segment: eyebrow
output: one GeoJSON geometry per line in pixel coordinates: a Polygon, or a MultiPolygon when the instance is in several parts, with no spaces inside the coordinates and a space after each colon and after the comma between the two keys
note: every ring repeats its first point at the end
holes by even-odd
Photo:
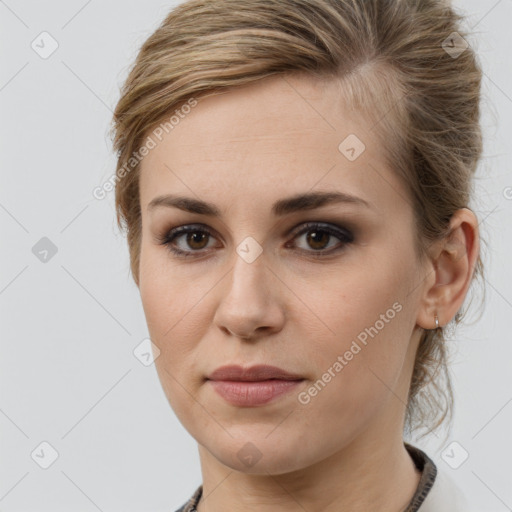
{"type": "MultiPolygon", "coordinates": [[[[276,201],[272,207],[272,212],[274,216],[282,216],[299,211],[306,211],[315,209],[332,204],[346,203],[350,204],[361,205],[370,208],[374,208],[371,204],[362,198],[342,192],[312,192],[295,195],[276,201]]],[[[221,212],[217,206],[211,203],[188,197],[168,194],[156,197],[148,204],[147,210],[150,211],[158,207],[174,207],[187,212],[203,215],[218,217],[222,216],[221,212]]]]}

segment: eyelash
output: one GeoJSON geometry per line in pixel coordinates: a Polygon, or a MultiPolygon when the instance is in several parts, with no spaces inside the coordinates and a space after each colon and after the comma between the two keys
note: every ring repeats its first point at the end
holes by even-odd
{"type": "MultiPolygon", "coordinates": [[[[330,224],[315,222],[310,222],[300,225],[302,229],[294,229],[292,233],[293,239],[311,231],[326,233],[341,240],[342,246],[335,249],[311,251],[305,250],[301,250],[310,256],[317,257],[326,257],[343,250],[344,246],[354,242],[354,237],[349,230],[330,224]]],[[[184,251],[175,247],[173,243],[177,238],[185,234],[192,233],[202,233],[212,235],[212,233],[201,225],[196,224],[181,226],[173,229],[168,232],[162,237],[157,237],[158,243],[167,247],[168,250],[177,257],[183,258],[196,257],[205,252],[204,250],[190,251],[184,251]]]]}

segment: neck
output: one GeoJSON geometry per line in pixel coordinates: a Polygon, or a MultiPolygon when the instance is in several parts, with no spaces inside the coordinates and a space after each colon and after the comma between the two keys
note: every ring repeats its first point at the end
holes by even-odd
{"type": "Polygon", "coordinates": [[[353,512],[403,512],[411,500],[417,488],[421,474],[416,468],[403,443],[402,436],[397,436],[385,444],[377,433],[372,442],[367,439],[372,433],[368,431],[341,450],[307,468],[279,475],[242,473],[223,465],[202,446],[199,447],[203,477],[203,494],[198,506],[198,512],[216,512],[227,510],[234,512],[276,512],[302,512],[306,510],[320,510],[327,512],[346,510],[353,512]]]}

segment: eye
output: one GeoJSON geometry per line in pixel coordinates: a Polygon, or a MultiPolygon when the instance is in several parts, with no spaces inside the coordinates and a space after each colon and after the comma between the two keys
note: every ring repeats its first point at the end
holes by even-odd
{"type": "MultiPolygon", "coordinates": [[[[307,234],[305,241],[312,250],[302,248],[299,250],[315,257],[319,257],[329,255],[342,249],[346,245],[354,242],[354,237],[350,231],[332,224],[313,222],[300,225],[300,229],[293,230],[294,239],[307,234]],[[333,237],[338,239],[341,243],[335,244],[335,249],[326,250],[333,237]]],[[[186,225],[172,229],[162,237],[158,237],[158,241],[161,245],[165,245],[173,254],[179,257],[191,257],[198,256],[208,248],[208,243],[213,234],[210,231],[201,225],[186,225]]]]}
{"type": "Polygon", "coordinates": [[[196,256],[192,253],[196,253],[206,248],[208,239],[211,235],[210,231],[204,228],[200,225],[188,225],[175,228],[168,232],[164,237],[159,239],[159,243],[166,246],[172,253],[180,257],[196,256]],[[181,248],[175,241],[177,240],[182,242],[181,248]],[[187,246],[193,249],[193,251],[187,250],[187,246]],[[185,234],[187,236],[183,238],[185,234]]]}
{"type": "Polygon", "coordinates": [[[313,251],[306,249],[303,250],[315,256],[325,256],[342,249],[346,245],[354,242],[354,237],[352,233],[346,229],[331,224],[323,223],[314,222],[303,224],[298,232],[294,231],[295,238],[299,237],[306,234],[305,240],[308,246],[314,249],[313,251]],[[341,243],[336,245],[334,250],[325,251],[333,237],[338,239],[341,243]]]}

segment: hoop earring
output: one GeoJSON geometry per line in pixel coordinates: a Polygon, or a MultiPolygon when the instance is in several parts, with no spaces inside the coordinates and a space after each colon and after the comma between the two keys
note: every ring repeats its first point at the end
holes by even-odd
{"type": "Polygon", "coordinates": [[[434,317],[435,323],[435,327],[436,329],[439,328],[439,320],[437,314],[435,314],[434,317]]]}

